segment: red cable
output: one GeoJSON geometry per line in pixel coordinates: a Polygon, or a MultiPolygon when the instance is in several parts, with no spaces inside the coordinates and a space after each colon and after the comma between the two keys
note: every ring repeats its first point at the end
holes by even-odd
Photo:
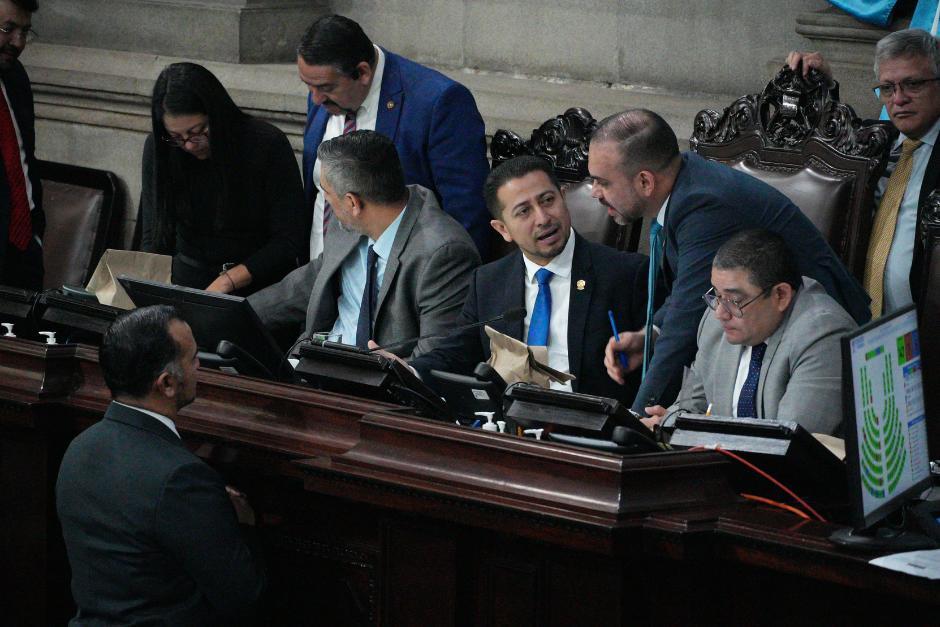
{"type": "Polygon", "coordinates": [[[797,508],[790,505],[755,495],[741,493],[741,496],[746,499],[755,501],[788,511],[804,519],[809,520],[811,519],[809,515],[797,508]]]}
{"type": "MultiPolygon", "coordinates": [[[[734,459],[760,475],[775,485],[799,503],[821,522],[829,522],[821,515],[804,500],[797,495],[790,489],[769,474],[750,462],[738,455],[732,452],[716,446],[712,449],[734,459]]],[[[696,447],[689,450],[710,450],[705,447],[696,447]]]]}

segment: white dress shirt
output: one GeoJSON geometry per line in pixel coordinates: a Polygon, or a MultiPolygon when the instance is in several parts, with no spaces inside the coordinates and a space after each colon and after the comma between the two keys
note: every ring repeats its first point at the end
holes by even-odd
{"type": "Polygon", "coordinates": [[[156,419],[170,429],[177,437],[181,439],[173,421],[165,416],[149,410],[136,406],[129,405],[116,401],[112,401],[118,404],[130,408],[148,415],[156,419]]]}
{"type": "MultiPolygon", "coordinates": [[[[938,139],[940,131],[940,119],[938,119],[927,133],[921,138],[922,144],[914,151],[912,169],[906,190],[899,208],[893,242],[887,258],[884,277],[884,301],[883,314],[889,314],[913,303],[910,285],[910,275],[916,236],[918,203],[927,165],[938,139]]],[[[879,203],[886,189],[889,177],[885,176],[879,182],[876,201],[879,203]]],[[[897,139],[892,152],[901,150],[901,144],[907,138],[902,132],[897,139]]]]}
{"type": "MultiPolygon", "coordinates": [[[[538,283],[535,277],[536,272],[543,267],[553,273],[549,286],[552,300],[549,327],[548,356],[548,364],[551,368],[564,372],[569,372],[568,347],[568,322],[573,255],[575,243],[574,229],[571,229],[568,240],[562,252],[544,266],[539,266],[523,255],[525,270],[525,300],[526,314],[524,322],[523,342],[527,338],[532,314],[538,293],[538,283]]],[[[551,382],[551,389],[572,391],[571,383],[561,383],[551,382]]]]}
{"type": "MultiPolygon", "coordinates": [[[[375,130],[385,61],[385,54],[378,46],[374,46],[377,54],[377,60],[373,78],[368,94],[356,114],[356,130],[375,130]]],[[[322,230],[324,203],[324,195],[320,186],[320,163],[318,158],[313,165],[312,180],[317,189],[310,240],[310,258],[315,259],[323,249],[323,234],[322,230]]],[[[342,135],[345,125],[345,113],[329,116],[321,143],[342,135]]]]}

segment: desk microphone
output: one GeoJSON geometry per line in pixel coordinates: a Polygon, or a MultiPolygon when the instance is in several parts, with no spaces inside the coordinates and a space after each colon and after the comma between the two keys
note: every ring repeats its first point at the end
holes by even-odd
{"type": "Polygon", "coordinates": [[[458,327],[447,334],[434,334],[424,335],[385,345],[371,350],[370,352],[393,349],[426,339],[435,339],[442,338],[471,329],[480,327],[500,320],[511,321],[519,320],[524,318],[527,310],[523,307],[507,310],[501,314],[487,320],[482,321],[469,324],[458,327]]]}

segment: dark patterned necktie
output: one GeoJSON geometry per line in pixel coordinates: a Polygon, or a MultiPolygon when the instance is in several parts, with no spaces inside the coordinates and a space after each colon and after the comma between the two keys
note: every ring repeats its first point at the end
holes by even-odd
{"type": "Polygon", "coordinates": [[[357,336],[356,343],[360,348],[367,349],[369,339],[372,339],[374,319],[378,293],[377,276],[377,256],[372,245],[369,245],[366,264],[366,280],[361,301],[357,330],[357,336]]]}
{"type": "Polygon", "coordinates": [[[767,346],[764,342],[752,347],[750,362],[746,379],[738,399],[737,410],[737,417],[744,417],[757,418],[756,407],[757,392],[762,362],[767,346]]]}
{"type": "Polygon", "coordinates": [[[20,148],[13,121],[11,110],[2,90],[0,90],[0,154],[2,158],[10,194],[10,207],[9,242],[20,251],[25,251],[32,236],[32,226],[26,187],[26,182],[20,155],[20,148]]]}

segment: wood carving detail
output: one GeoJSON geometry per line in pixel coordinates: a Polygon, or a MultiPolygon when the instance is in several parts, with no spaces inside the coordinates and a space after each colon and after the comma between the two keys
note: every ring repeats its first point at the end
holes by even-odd
{"type": "Polygon", "coordinates": [[[491,154],[494,167],[514,157],[522,155],[536,155],[544,158],[551,163],[560,180],[567,182],[580,182],[588,176],[587,158],[588,146],[591,135],[597,127],[597,122],[586,108],[574,107],[567,110],[562,114],[546,121],[537,129],[533,130],[529,140],[525,141],[516,133],[506,130],[498,130],[494,135],[491,145],[491,154]]]}
{"type": "Polygon", "coordinates": [[[930,244],[932,239],[940,239],[940,190],[934,190],[925,201],[921,211],[921,220],[919,226],[921,244],[927,252],[933,248],[930,244]]]}

